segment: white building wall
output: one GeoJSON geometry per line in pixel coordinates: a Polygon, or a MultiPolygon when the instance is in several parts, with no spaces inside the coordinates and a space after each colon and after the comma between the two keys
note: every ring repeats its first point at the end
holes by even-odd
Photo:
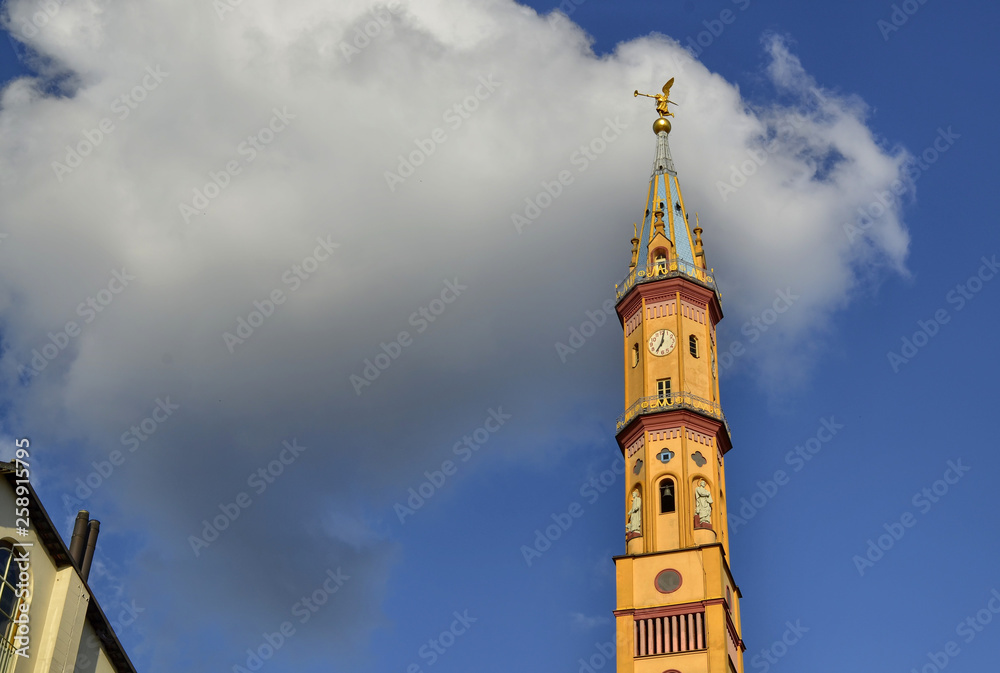
{"type": "MultiPolygon", "coordinates": [[[[86,614],[91,595],[77,571],[71,564],[59,569],[38,536],[36,526],[45,523],[32,520],[27,535],[23,537],[17,534],[15,491],[6,479],[0,477],[0,539],[8,542],[30,544],[29,597],[29,657],[15,657],[11,666],[1,673],[116,673],[86,614]]],[[[15,548],[16,555],[21,549],[15,548]]]]}

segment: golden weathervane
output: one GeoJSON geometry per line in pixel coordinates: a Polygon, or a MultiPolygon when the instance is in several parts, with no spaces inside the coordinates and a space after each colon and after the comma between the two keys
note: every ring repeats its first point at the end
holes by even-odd
{"type": "Polygon", "coordinates": [[[644,96],[656,99],[656,109],[660,117],[675,116],[668,110],[668,104],[677,104],[669,99],[670,90],[674,82],[674,78],[671,78],[662,88],[662,94],[652,95],[641,93],[636,89],[633,97],[644,96]]]}

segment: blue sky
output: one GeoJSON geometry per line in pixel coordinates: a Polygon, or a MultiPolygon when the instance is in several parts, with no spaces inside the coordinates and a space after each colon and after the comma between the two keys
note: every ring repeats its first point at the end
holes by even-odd
{"type": "MultiPolygon", "coordinates": [[[[1,238],[4,438],[32,437],[44,503],[67,539],[77,506],[103,522],[93,585],[111,618],[132,602],[145,611],[118,634],[141,670],[231,670],[287,621],[295,628],[262,670],[576,671],[614,637],[614,555],[623,553],[624,484],[619,474],[606,493],[586,485],[615,466],[614,421],[622,410],[621,331],[612,317],[563,363],[554,347],[602,307],[627,269],[630,223],[639,218],[653,151],[652,108],[630,94],[662,85],[688,38],[706,46],[677,76],[678,109],[671,141],[687,207],[702,212],[706,249],[724,296],[720,343],[745,347],[722,372],[722,400],[735,445],[726,458],[730,508],[756,501],[745,523],[732,521],[731,566],[741,589],[746,670],[919,670],[952,642],[949,671],[984,670],[1000,629],[987,605],[999,587],[1000,522],[987,496],[1000,465],[990,422],[995,404],[998,240],[990,203],[997,92],[986,83],[998,10],[945,3],[641,2],[581,2],[563,22],[548,14],[558,5],[450,2],[371,11],[367,4],[243,3],[230,13],[144,2],[128,16],[67,1],[25,46],[0,43],[0,102],[1,238]],[[104,139],[80,170],[61,176],[51,165],[108,113],[115,96],[141,85],[147,63],[169,72],[104,139]],[[106,285],[111,303],[37,376],[17,376],[21,365],[106,285]],[[761,136],[797,114],[807,117],[731,199],[718,189],[761,136]],[[576,181],[519,234],[509,217],[564,168],[576,181]],[[619,115],[625,126],[604,155],[583,170],[568,157],[619,115]],[[189,541],[242,491],[252,500],[215,540],[198,550],[189,541]],[[224,339],[276,288],[285,293],[266,320],[232,350],[224,339]],[[130,453],[122,436],[167,398],[180,406],[130,453]],[[127,459],[83,501],[64,498],[117,447],[127,459]],[[526,561],[522,547],[571,509],[579,515],[542,556],[526,561]],[[245,162],[205,208],[192,194],[229,160],[245,162]],[[270,481],[248,482],[294,438],[307,448],[270,481]],[[751,327],[781,291],[802,297],[759,336],[751,327]],[[399,166],[437,127],[445,133],[410,179],[399,166]],[[431,478],[440,482],[426,502],[399,520],[412,490],[431,478]],[[267,126],[273,139],[250,160],[238,143],[267,126]],[[871,541],[895,531],[898,538],[870,565],[859,563],[871,541]],[[826,427],[837,430],[806,463],[795,452],[826,427]],[[383,27],[353,53],[342,47],[380,15],[383,27]],[[384,351],[389,365],[359,388],[351,381],[384,351]],[[322,604],[304,620],[301,601],[330,578],[322,604]],[[432,658],[430,641],[455,625],[464,631],[432,658]],[[111,270],[125,267],[138,278],[114,293],[111,270]],[[804,632],[795,645],[771,651],[792,623],[804,632]],[[886,191],[896,177],[907,186],[899,197],[886,191]],[[322,236],[340,245],[323,260],[322,236]],[[296,117],[279,130],[282,106],[296,117]],[[180,201],[205,214],[185,217],[180,201]],[[387,170],[405,177],[393,190],[387,170]]],[[[8,30],[16,30],[33,3],[10,3],[8,30]]]]}

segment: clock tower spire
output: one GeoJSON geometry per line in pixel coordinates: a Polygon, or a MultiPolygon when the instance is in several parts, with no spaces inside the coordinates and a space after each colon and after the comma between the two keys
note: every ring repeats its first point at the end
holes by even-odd
{"type": "Polygon", "coordinates": [[[669,144],[672,78],[655,97],[659,116],[653,125],[657,146],[641,225],[636,224],[628,275],[616,288],[617,312],[624,330],[625,411],[617,420],[616,438],[626,460],[626,554],[615,557],[617,585],[617,663],[619,673],[743,673],[739,594],[729,564],[729,544],[726,513],[724,454],[732,447],[729,429],[720,406],[716,352],[716,325],[722,318],[721,298],[711,269],[707,268],[699,218],[691,230],[669,144]]]}

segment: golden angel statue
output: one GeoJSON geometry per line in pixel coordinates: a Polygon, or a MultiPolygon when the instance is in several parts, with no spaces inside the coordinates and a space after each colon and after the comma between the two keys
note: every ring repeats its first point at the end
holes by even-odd
{"type": "Polygon", "coordinates": [[[641,93],[636,90],[634,92],[634,97],[644,96],[656,99],[656,109],[661,117],[674,116],[668,109],[668,104],[677,104],[669,99],[670,90],[674,82],[674,78],[671,78],[662,88],[662,94],[652,95],[641,93]]]}

